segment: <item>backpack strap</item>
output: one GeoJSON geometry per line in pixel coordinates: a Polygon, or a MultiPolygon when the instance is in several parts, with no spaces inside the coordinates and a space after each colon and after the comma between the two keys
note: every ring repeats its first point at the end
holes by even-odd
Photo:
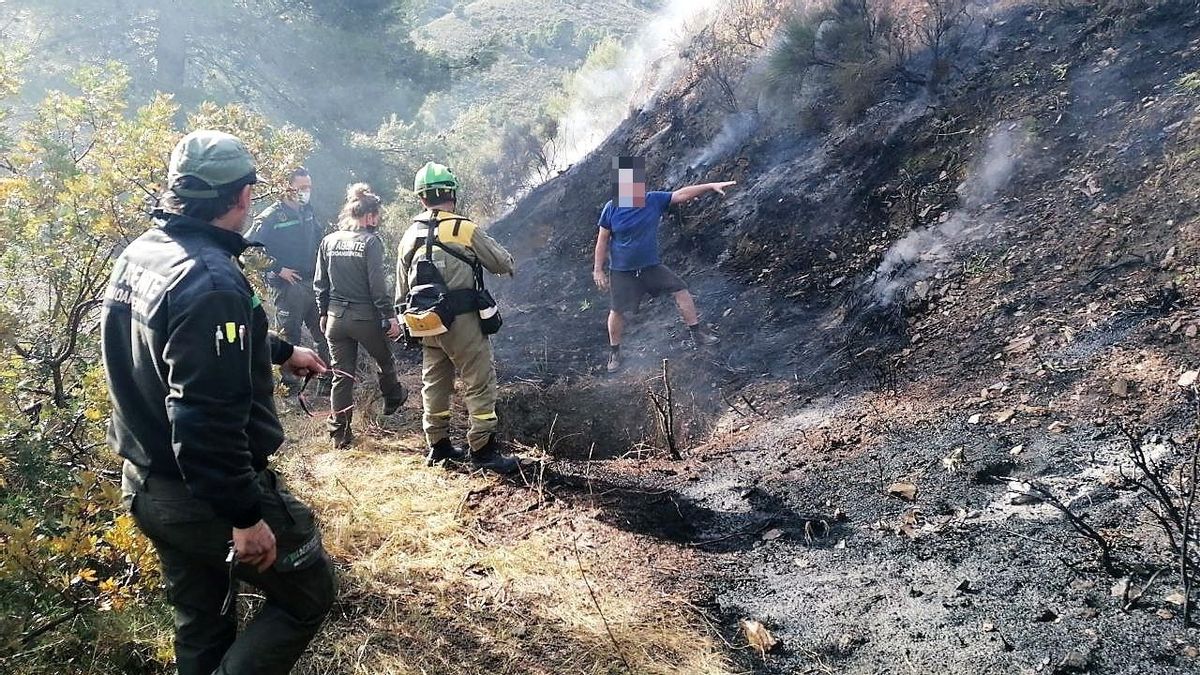
{"type": "Polygon", "coordinates": [[[425,260],[432,261],[432,252],[434,243],[437,237],[438,222],[436,216],[436,212],[433,212],[433,217],[426,224],[425,247],[425,260]]]}
{"type": "MultiPolygon", "coordinates": [[[[435,246],[450,256],[471,267],[475,277],[477,290],[484,290],[484,277],[482,264],[477,257],[469,257],[452,249],[438,239],[438,229],[441,222],[438,218],[438,211],[432,209],[429,221],[418,220],[414,222],[423,223],[426,227],[426,233],[424,238],[425,260],[432,260],[432,250],[435,246]]],[[[456,236],[462,223],[466,221],[466,218],[459,217],[454,219],[454,232],[456,236]]]]}

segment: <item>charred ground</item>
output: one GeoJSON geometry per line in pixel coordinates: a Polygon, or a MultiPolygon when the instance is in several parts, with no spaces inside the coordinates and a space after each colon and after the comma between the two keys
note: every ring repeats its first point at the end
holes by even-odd
{"type": "Polygon", "coordinates": [[[1200,67],[1200,27],[1193,4],[1170,3],[1130,15],[1019,4],[994,16],[976,51],[942,90],[901,89],[857,123],[815,133],[763,124],[735,151],[680,176],[679,183],[733,177],[740,187],[726,202],[709,198],[672,214],[662,228],[666,261],[687,277],[723,342],[714,352],[690,351],[670,305],[657,301],[642,312],[627,342],[634,364],[618,378],[603,378],[605,301],[590,285],[594,221],[609,191],[609,158],[616,154],[645,154],[652,176],[669,176],[720,128],[724,115],[690,73],[626,123],[592,156],[528,196],[491,230],[523,260],[520,275],[500,288],[508,325],[497,342],[511,435],[562,458],[549,466],[564,487],[604,493],[611,522],[697,556],[707,589],[706,606],[733,643],[741,616],[765,622],[783,644],[763,661],[750,650],[739,652],[742,666],[764,672],[1031,672],[1035,671],[1186,672],[1195,667],[1196,629],[1184,629],[1169,595],[1178,588],[1167,545],[1140,503],[1120,426],[1157,430],[1164,463],[1192,439],[1196,415],[1177,377],[1195,364],[1197,214],[1194,199],[1200,180],[1200,94],[1186,82],[1200,67]],[[1041,481],[1112,541],[1124,566],[1118,577],[1101,570],[1093,550],[1054,509],[1013,492],[1009,477],[1041,481]],[[669,358],[688,450],[681,462],[667,461],[649,395],[663,358],[669,358]],[[982,200],[967,196],[997,133],[1023,139],[1011,175],[982,200]],[[892,266],[900,291],[893,302],[880,301],[878,271],[916,231],[915,245],[943,247],[929,267],[892,266]],[[1112,593],[1121,576],[1146,592],[1133,602],[1112,593]],[[911,484],[916,494],[891,491],[894,483],[911,484]]]}

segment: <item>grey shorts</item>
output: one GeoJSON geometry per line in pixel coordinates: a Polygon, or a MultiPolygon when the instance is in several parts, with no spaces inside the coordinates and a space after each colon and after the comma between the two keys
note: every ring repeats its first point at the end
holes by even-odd
{"type": "Polygon", "coordinates": [[[688,289],[687,284],[673,271],[665,265],[657,265],[634,271],[611,271],[611,307],[613,311],[622,314],[637,310],[643,297],[648,295],[652,297],[664,294],[671,294],[688,289]]]}

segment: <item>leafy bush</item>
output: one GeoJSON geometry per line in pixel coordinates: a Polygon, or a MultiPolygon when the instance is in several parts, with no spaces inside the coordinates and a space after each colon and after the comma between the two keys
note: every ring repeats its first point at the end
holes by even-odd
{"type": "Polygon", "coordinates": [[[776,92],[795,97],[807,92],[817,98],[818,108],[829,102],[840,119],[850,122],[880,100],[892,84],[918,84],[933,90],[939,88],[964,54],[973,19],[968,10],[969,0],[925,0],[904,4],[890,3],[879,0],[832,0],[824,4],[796,14],[784,23],[768,54],[767,75],[776,92]]]}
{"type": "Polygon", "coordinates": [[[898,35],[895,20],[884,3],[872,3],[867,0],[836,0],[827,6],[798,14],[785,23],[768,56],[768,77],[778,91],[796,94],[808,84],[815,86],[820,96],[836,100],[838,114],[845,122],[854,119],[878,100],[886,83],[898,73],[904,53],[903,44],[898,35]]]}

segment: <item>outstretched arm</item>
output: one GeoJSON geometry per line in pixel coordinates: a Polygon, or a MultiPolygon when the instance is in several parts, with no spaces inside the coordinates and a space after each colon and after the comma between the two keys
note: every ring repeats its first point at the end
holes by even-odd
{"type": "Polygon", "coordinates": [[[606,291],[608,287],[608,278],[604,270],[605,261],[607,260],[611,236],[611,232],[608,228],[600,227],[594,253],[594,260],[593,279],[600,290],[606,291]]]}
{"type": "Polygon", "coordinates": [[[676,190],[672,193],[671,202],[672,205],[685,203],[703,195],[709,192],[716,192],[724,197],[726,188],[736,185],[735,181],[709,183],[689,186],[676,190]]]}

